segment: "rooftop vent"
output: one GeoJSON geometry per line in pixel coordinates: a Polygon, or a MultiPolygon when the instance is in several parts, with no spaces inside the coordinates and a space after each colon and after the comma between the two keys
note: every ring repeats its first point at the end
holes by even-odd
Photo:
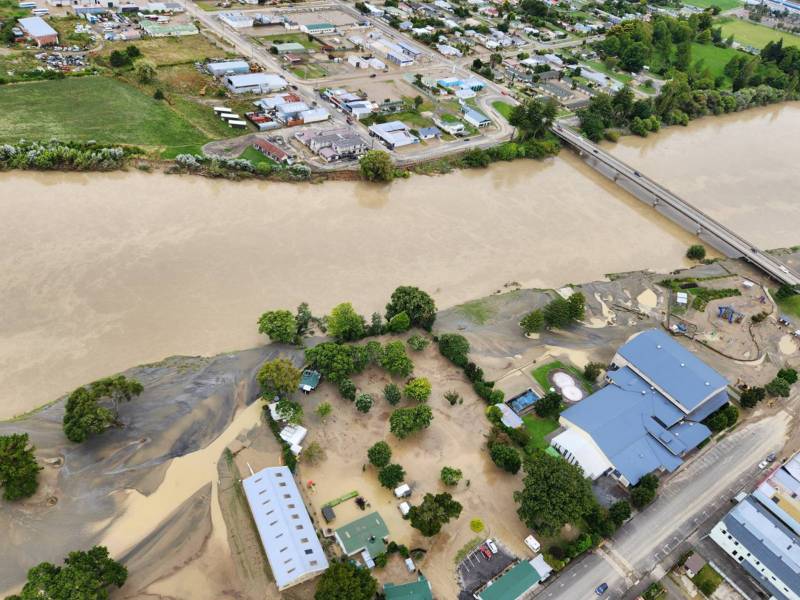
{"type": "Polygon", "coordinates": [[[661,349],[662,348],[661,344],[657,344],[657,349],[661,349]]]}
{"type": "Polygon", "coordinates": [[[681,367],[685,367],[685,363],[681,362],[680,365],[681,367]]]}

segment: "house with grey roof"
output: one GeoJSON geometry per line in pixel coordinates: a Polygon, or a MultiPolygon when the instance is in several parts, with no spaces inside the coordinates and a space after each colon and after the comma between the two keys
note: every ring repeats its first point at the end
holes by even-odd
{"type": "Polygon", "coordinates": [[[315,529],[292,474],[287,466],[265,468],[242,481],[244,491],[275,581],[280,591],[315,577],[328,568],[328,562],[316,533],[315,529]]]}
{"type": "Polygon", "coordinates": [[[770,474],[753,493],[740,502],[723,517],[710,532],[709,537],[740,565],[754,580],[774,598],[780,600],[800,600],[800,453],[770,474]]]}
{"type": "Polygon", "coordinates": [[[638,333],[619,349],[608,370],[605,387],[561,413],[560,422],[566,430],[552,439],[552,444],[568,461],[581,466],[586,476],[594,479],[606,474],[627,486],[634,485],[645,475],[652,472],[673,472],[683,463],[685,456],[711,435],[711,431],[701,421],[728,402],[727,380],[659,328],[638,333]]]}

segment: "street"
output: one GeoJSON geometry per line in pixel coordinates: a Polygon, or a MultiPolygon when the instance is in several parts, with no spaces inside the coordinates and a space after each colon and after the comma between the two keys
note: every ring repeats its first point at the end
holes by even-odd
{"type": "Polygon", "coordinates": [[[611,542],[568,567],[546,586],[539,596],[546,599],[577,600],[596,598],[595,588],[605,581],[610,587],[603,598],[621,599],[628,588],[638,583],[648,574],[660,579],[664,571],[659,563],[685,540],[717,510],[730,504],[730,499],[744,487],[751,487],[762,473],[756,466],[769,452],[778,451],[783,447],[789,417],[784,411],[754,423],[744,425],[708,448],[667,481],[659,491],[657,500],[620,529],[611,542]]]}

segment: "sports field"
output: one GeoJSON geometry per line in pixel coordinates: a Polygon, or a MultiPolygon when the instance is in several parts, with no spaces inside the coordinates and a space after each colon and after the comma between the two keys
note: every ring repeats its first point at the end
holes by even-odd
{"type": "Polygon", "coordinates": [[[67,141],[95,140],[102,143],[120,143],[152,147],[196,146],[208,141],[207,136],[170,108],[165,102],[152,99],[130,85],[105,77],[83,77],[0,86],[0,142],[13,142],[23,138],[31,140],[56,138],[67,141]]]}
{"type": "Polygon", "coordinates": [[[744,3],[739,0],[684,0],[684,4],[695,6],[701,8],[708,8],[712,6],[718,6],[721,10],[725,11],[739,7],[744,3]]]}
{"type": "Polygon", "coordinates": [[[765,26],[738,19],[729,18],[725,18],[718,21],[722,29],[724,39],[732,34],[737,42],[760,49],[764,47],[770,41],[776,41],[782,38],[784,46],[800,46],[800,36],[795,35],[787,32],[778,31],[765,26]]]}

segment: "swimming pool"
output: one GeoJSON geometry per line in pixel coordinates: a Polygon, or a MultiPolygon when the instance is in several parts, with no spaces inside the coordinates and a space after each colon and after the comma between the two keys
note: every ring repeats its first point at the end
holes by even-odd
{"type": "Polygon", "coordinates": [[[511,408],[515,413],[519,414],[539,400],[540,398],[536,393],[529,389],[511,400],[508,403],[511,408]]]}

